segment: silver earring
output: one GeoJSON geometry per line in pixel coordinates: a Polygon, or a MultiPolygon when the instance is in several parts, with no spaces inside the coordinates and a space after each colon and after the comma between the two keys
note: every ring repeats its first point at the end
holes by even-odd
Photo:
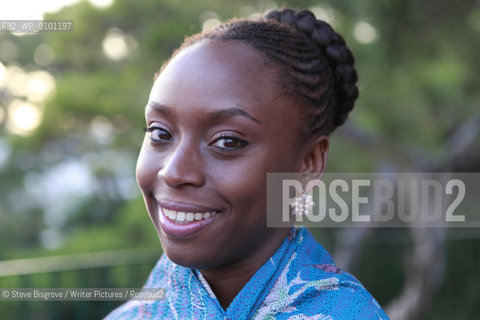
{"type": "Polygon", "coordinates": [[[305,216],[311,213],[313,205],[313,200],[311,195],[307,195],[305,191],[302,191],[302,192],[301,196],[295,198],[294,203],[290,204],[292,209],[292,215],[299,216],[305,216]]]}

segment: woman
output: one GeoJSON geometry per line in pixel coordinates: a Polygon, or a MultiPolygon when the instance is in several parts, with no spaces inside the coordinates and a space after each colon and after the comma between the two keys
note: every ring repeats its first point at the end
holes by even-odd
{"type": "Polygon", "coordinates": [[[165,253],[154,268],[144,287],[166,288],[166,299],[154,301],[130,301],[112,312],[108,319],[359,319],[388,319],[376,301],[354,277],[336,268],[328,253],[317,243],[305,228],[268,228],[266,222],[266,172],[324,172],[330,133],[344,122],[358,95],[353,57],[342,38],[325,22],[317,20],[310,11],[285,9],[270,12],[259,20],[234,20],[209,31],[188,38],[156,76],[146,109],[147,132],[137,164],[137,178],[151,219],[157,230],[165,253]]]}

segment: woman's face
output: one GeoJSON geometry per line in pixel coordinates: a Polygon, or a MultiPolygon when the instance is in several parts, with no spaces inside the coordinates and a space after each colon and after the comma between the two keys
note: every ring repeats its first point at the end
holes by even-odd
{"type": "Polygon", "coordinates": [[[201,269],[211,269],[236,264],[249,259],[269,259],[261,256],[262,248],[279,244],[272,244],[285,236],[289,230],[266,228],[266,172],[299,172],[303,160],[300,151],[298,129],[299,110],[292,101],[281,94],[278,85],[277,70],[265,64],[260,55],[248,45],[240,42],[203,40],[185,49],[172,59],[154,83],[145,112],[146,116],[147,131],[137,164],[137,180],[143,194],[149,214],[158,232],[164,251],[171,260],[183,266],[201,269]]]}

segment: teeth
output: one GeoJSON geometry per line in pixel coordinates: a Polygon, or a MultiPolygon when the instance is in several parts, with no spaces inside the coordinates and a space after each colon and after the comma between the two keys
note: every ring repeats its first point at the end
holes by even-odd
{"type": "Polygon", "coordinates": [[[177,212],[172,210],[164,209],[163,210],[166,216],[172,220],[175,220],[177,215],[177,212]]]}
{"type": "Polygon", "coordinates": [[[194,221],[199,221],[205,219],[207,219],[215,215],[217,212],[214,211],[210,212],[184,212],[166,209],[161,207],[161,211],[163,211],[164,215],[178,224],[186,224],[190,223],[194,221]]]}
{"type": "Polygon", "coordinates": [[[181,222],[185,221],[185,212],[178,212],[177,214],[177,218],[176,220],[181,222]]]}

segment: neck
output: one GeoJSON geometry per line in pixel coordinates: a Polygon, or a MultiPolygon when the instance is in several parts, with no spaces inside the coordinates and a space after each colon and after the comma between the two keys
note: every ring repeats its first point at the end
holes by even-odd
{"type": "Polygon", "coordinates": [[[278,234],[260,247],[262,248],[241,261],[217,268],[211,269],[199,270],[207,281],[210,287],[214,293],[223,309],[226,310],[233,300],[259,268],[272,256],[282,243],[289,232],[289,229],[285,229],[285,232],[277,233],[278,234]]]}

